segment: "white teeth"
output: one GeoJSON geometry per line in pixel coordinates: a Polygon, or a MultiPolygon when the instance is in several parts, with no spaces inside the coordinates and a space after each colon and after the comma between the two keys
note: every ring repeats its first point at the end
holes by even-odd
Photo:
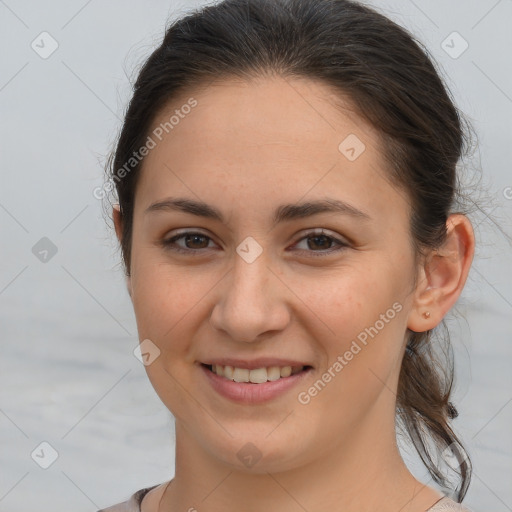
{"type": "Polygon", "coordinates": [[[252,383],[257,383],[255,384],[263,383],[267,382],[267,371],[264,367],[259,369],[254,369],[250,370],[249,375],[249,381],[252,383]]]}
{"type": "Polygon", "coordinates": [[[236,382],[248,382],[249,380],[249,370],[247,369],[234,368],[233,375],[233,380],[236,382]]]}
{"type": "Polygon", "coordinates": [[[280,373],[281,377],[287,377],[291,375],[292,370],[291,366],[288,366],[281,368],[280,373]]]}
{"type": "Polygon", "coordinates": [[[274,381],[280,378],[281,376],[280,368],[276,366],[267,369],[267,379],[270,381],[274,381]]]}
{"type": "Polygon", "coordinates": [[[264,383],[268,381],[273,381],[299,373],[305,368],[303,367],[290,367],[292,366],[279,367],[275,366],[266,368],[250,369],[243,369],[230,366],[212,365],[211,368],[213,372],[230,380],[237,382],[247,383],[250,382],[256,384],[264,383]]]}

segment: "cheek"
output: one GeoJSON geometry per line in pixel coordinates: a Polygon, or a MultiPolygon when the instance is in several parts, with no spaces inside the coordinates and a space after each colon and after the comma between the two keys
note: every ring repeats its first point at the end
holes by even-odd
{"type": "Polygon", "coordinates": [[[332,400],[339,400],[341,395],[335,395],[339,391],[350,403],[350,397],[362,397],[366,395],[368,399],[376,394],[388,380],[399,363],[403,338],[406,328],[406,307],[403,303],[405,294],[401,290],[405,272],[400,276],[396,266],[392,267],[376,260],[372,263],[359,268],[343,269],[320,280],[302,281],[299,289],[294,290],[308,307],[310,317],[314,323],[310,326],[311,331],[327,357],[323,371],[331,371],[325,378],[329,380],[330,392],[324,393],[325,406],[332,400]]]}
{"type": "Polygon", "coordinates": [[[317,319],[318,325],[322,325],[326,332],[333,339],[338,339],[342,345],[348,340],[353,338],[367,327],[374,324],[379,318],[381,314],[385,314],[399,298],[396,285],[389,273],[389,269],[380,269],[376,262],[372,265],[361,265],[356,267],[332,270],[320,277],[318,275],[305,278],[303,276],[294,283],[294,291],[304,304],[310,311],[309,315],[317,319]]]}
{"type": "Polygon", "coordinates": [[[198,325],[189,320],[198,306],[218,280],[209,271],[200,271],[198,267],[190,267],[170,266],[160,257],[156,257],[149,252],[146,258],[141,252],[140,258],[134,260],[132,276],[132,300],[140,339],[148,338],[161,347],[165,344],[166,350],[178,351],[180,347],[176,341],[169,341],[180,339],[187,340],[186,336],[177,336],[177,332],[181,332],[189,326],[198,325]],[[144,261],[144,264],[137,265],[138,261],[144,261]]]}
{"type": "Polygon", "coordinates": [[[309,403],[300,410],[306,421],[315,421],[310,418],[321,418],[321,429],[327,435],[351,431],[360,422],[362,417],[378,402],[380,397],[391,404],[394,398],[395,381],[399,375],[402,338],[405,328],[404,311],[399,301],[377,300],[375,288],[371,303],[348,307],[337,314],[333,311],[327,317],[327,307],[322,315],[331,326],[337,335],[324,337],[321,341],[327,354],[326,365],[319,369],[318,377],[309,388],[301,389],[300,404],[309,403]]]}

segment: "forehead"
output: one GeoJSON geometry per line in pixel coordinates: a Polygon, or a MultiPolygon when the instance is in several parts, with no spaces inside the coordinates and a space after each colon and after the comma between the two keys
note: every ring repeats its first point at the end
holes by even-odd
{"type": "Polygon", "coordinates": [[[286,199],[292,202],[304,197],[310,198],[338,194],[339,198],[358,202],[362,210],[389,209],[391,195],[395,194],[399,200],[403,193],[391,187],[385,177],[385,163],[379,135],[367,122],[357,115],[351,103],[325,84],[302,79],[259,78],[250,81],[232,80],[212,83],[206,88],[190,90],[176,98],[160,112],[152,126],[150,135],[160,128],[161,140],[155,139],[156,145],[145,158],[137,193],[136,208],[142,209],[166,195],[195,196],[205,199],[212,196],[221,201],[240,201],[240,205],[263,209],[286,199]]]}
{"type": "MultiPolygon", "coordinates": [[[[377,132],[355,112],[355,108],[347,96],[343,96],[326,84],[306,79],[275,77],[256,77],[246,80],[237,79],[218,81],[181,95],[166,106],[160,113],[154,125],[167,120],[193,98],[197,101],[197,106],[174,126],[166,138],[170,146],[179,134],[189,139],[195,138],[195,145],[220,146],[229,147],[229,134],[245,147],[265,144],[277,145],[305,143],[320,145],[337,150],[339,139],[347,136],[352,129],[368,145],[380,145],[380,139],[377,132]]],[[[236,150],[233,144],[229,151],[236,150]]]]}

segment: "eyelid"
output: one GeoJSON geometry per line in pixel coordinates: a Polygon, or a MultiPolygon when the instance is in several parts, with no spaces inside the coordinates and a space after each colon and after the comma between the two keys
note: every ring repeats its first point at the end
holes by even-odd
{"type": "MultiPolygon", "coordinates": [[[[292,246],[293,247],[303,240],[311,237],[324,235],[332,241],[337,248],[330,248],[325,250],[315,251],[301,249],[297,250],[301,253],[306,253],[314,257],[326,257],[332,254],[337,253],[352,246],[352,243],[337,234],[323,228],[314,228],[301,231],[292,246]]],[[[159,243],[164,249],[184,254],[193,255],[197,255],[212,249],[207,248],[199,249],[188,249],[180,247],[175,242],[183,237],[197,235],[204,237],[215,243],[211,236],[202,232],[198,229],[192,228],[184,228],[172,234],[172,236],[163,238],[159,243]]]]}
{"type": "Polygon", "coordinates": [[[175,244],[174,240],[187,236],[199,235],[204,237],[215,243],[215,242],[211,236],[195,228],[184,228],[173,233],[172,236],[166,236],[158,243],[166,249],[173,250],[180,252],[192,254],[195,253],[202,252],[209,249],[184,249],[178,246],[172,247],[173,244],[175,244]]]}
{"type": "Polygon", "coordinates": [[[352,245],[348,240],[344,239],[337,234],[323,228],[313,228],[315,229],[306,230],[299,234],[294,246],[306,239],[311,237],[324,235],[332,241],[335,247],[330,249],[317,251],[299,250],[299,252],[305,252],[315,257],[329,256],[329,255],[338,253],[348,248],[352,245]]]}
{"type": "Polygon", "coordinates": [[[309,228],[311,229],[306,229],[300,232],[297,236],[297,241],[299,241],[306,237],[311,236],[317,236],[324,235],[333,239],[337,240],[341,243],[346,243],[348,246],[349,242],[348,239],[339,235],[335,232],[329,230],[325,228],[309,228]]]}

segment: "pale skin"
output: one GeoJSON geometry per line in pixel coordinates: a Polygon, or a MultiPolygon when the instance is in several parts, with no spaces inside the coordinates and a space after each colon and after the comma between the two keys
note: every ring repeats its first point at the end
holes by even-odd
{"type": "MultiPolygon", "coordinates": [[[[416,267],[409,232],[410,208],[406,193],[387,182],[378,133],[357,115],[334,106],[333,91],[320,82],[267,76],[250,81],[226,80],[175,99],[155,122],[155,127],[193,96],[199,104],[147,155],[136,191],[129,289],[134,307],[140,340],[149,339],[161,349],[161,355],[145,369],[159,397],[176,419],[176,467],[172,485],[162,484],[144,497],[142,512],[187,511],[194,507],[200,512],[281,510],[303,512],[426,511],[443,495],[413,477],[400,456],[395,437],[395,407],[397,383],[408,330],[420,332],[436,327],[457,300],[465,284],[474,253],[474,236],[470,221],[461,214],[450,215],[447,224],[447,244],[416,267]],[[306,384],[262,405],[238,405],[221,396],[209,386],[196,363],[212,356],[250,358],[262,356],[291,357],[308,362],[314,369],[306,384]],[[357,335],[376,322],[396,302],[403,308],[306,406],[297,401],[297,392],[307,390],[348,348],[357,335]],[[344,201],[369,215],[369,220],[339,213],[321,213],[272,225],[273,210],[284,204],[328,198],[344,201]],[[206,202],[223,213],[226,223],[177,211],[144,212],[151,204],[173,196],[206,202]],[[352,162],[337,147],[350,134],[356,134],[367,149],[352,162]],[[249,264],[235,250],[249,236],[263,249],[261,255],[249,264]],[[249,469],[236,455],[249,441],[258,448],[262,458],[249,469]],[[198,232],[206,238],[179,239],[175,244],[191,253],[174,252],[159,243],[184,231],[198,232]],[[309,233],[323,227],[327,236],[349,244],[341,251],[331,238],[319,240],[309,233]]],[[[112,214],[119,240],[123,218],[115,207],[112,214]]]]}

